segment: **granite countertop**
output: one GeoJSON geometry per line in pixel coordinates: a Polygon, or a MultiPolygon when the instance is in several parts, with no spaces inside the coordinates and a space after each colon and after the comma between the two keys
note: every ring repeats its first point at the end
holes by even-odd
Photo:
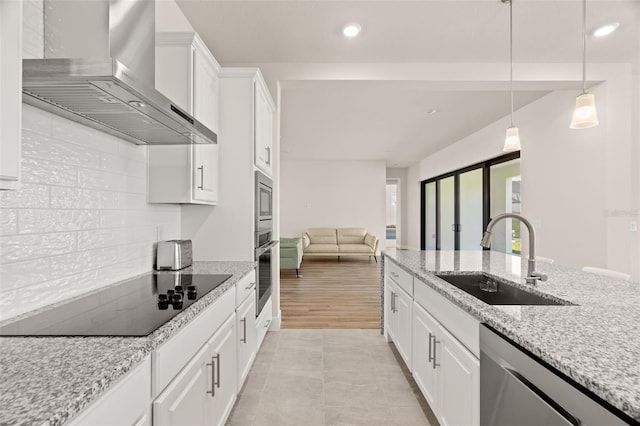
{"type": "Polygon", "coordinates": [[[538,262],[536,270],[548,275],[548,281],[539,283],[534,290],[575,304],[575,306],[490,306],[438,278],[432,273],[447,272],[481,271],[526,285],[523,279],[526,275],[526,262],[519,257],[491,251],[419,251],[390,250],[382,252],[385,256],[481,321],[487,324],[637,421],[640,421],[640,363],[638,359],[640,352],[640,284],[604,277],[570,268],[538,262]]]}
{"type": "MultiPolygon", "coordinates": [[[[64,423],[101,395],[111,385],[130,370],[206,308],[214,302],[243,276],[255,267],[255,262],[195,262],[193,266],[179,271],[200,274],[233,274],[228,280],[147,336],[141,337],[0,337],[0,425],[44,425],[56,426],[64,423]]],[[[34,311],[27,315],[33,315],[40,311],[34,311]]]]}

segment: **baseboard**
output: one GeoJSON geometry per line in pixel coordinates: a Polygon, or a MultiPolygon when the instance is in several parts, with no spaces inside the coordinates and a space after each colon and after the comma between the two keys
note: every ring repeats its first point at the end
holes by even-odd
{"type": "Polygon", "coordinates": [[[278,310],[278,312],[277,316],[273,316],[272,319],[269,329],[269,331],[276,331],[281,329],[281,323],[282,315],[281,310],[278,310]]]}

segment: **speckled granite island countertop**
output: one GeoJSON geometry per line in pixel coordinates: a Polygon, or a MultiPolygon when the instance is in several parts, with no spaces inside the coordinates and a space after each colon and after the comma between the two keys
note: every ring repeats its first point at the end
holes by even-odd
{"type": "MultiPolygon", "coordinates": [[[[64,423],[104,393],[110,386],[211,304],[255,266],[255,262],[195,262],[193,266],[180,271],[198,274],[233,274],[229,279],[146,337],[0,337],[0,425],[45,425],[56,426],[64,423]]],[[[34,311],[27,315],[33,315],[40,311],[34,311]]]]}
{"type": "Polygon", "coordinates": [[[525,285],[526,263],[518,257],[491,251],[419,251],[390,250],[382,252],[385,256],[481,321],[487,324],[637,421],[640,421],[640,284],[608,278],[570,268],[542,263],[537,263],[537,270],[548,275],[548,281],[539,283],[534,290],[574,303],[578,306],[492,306],[484,303],[433,275],[440,272],[482,271],[525,285]]]}

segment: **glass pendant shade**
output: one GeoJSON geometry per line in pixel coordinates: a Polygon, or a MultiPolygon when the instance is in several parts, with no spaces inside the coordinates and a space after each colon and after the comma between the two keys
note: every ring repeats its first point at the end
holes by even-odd
{"type": "Polygon", "coordinates": [[[503,152],[508,152],[520,150],[521,148],[519,133],[518,127],[509,127],[506,131],[505,144],[504,142],[503,152]]]}
{"type": "Polygon", "coordinates": [[[599,125],[595,104],[595,99],[594,95],[585,93],[577,97],[575,108],[570,126],[571,129],[581,129],[593,127],[599,125]]]}

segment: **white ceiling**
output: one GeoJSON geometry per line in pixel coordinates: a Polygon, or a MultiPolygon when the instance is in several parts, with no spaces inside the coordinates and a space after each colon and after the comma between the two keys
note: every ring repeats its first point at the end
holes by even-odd
{"type": "MultiPolygon", "coordinates": [[[[308,0],[260,1],[176,0],[185,15],[222,65],[277,63],[413,63],[508,62],[508,42],[509,8],[498,0],[456,0],[374,1],[308,0]],[[341,27],[352,20],[363,26],[362,34],[353,40],[341,36],[341,27]]],[[[327,159],[341,158],[386,160],[388,165],[406,166],[508,114],[510,100],[504,87],[477,91],[439,90],[419,82],[395,81],[282,81],[281,141],[283,158],[304,158],[327,159]],[[442,112],[425,118],[424,111],[436,107],[442,112]]],[[[581,62],[581,0],[514,0],[514,62],[581,62]]],[[[621,23],[618,31],[606,38],[588,38],[588,62],[631,62],[637,74],[640,65],[640,0],[588,0],[588,30],[613,20],[621,23]]],[[[535,100],[547,92],[540,89],[516,92],[516,108],[535,100]]]]}

